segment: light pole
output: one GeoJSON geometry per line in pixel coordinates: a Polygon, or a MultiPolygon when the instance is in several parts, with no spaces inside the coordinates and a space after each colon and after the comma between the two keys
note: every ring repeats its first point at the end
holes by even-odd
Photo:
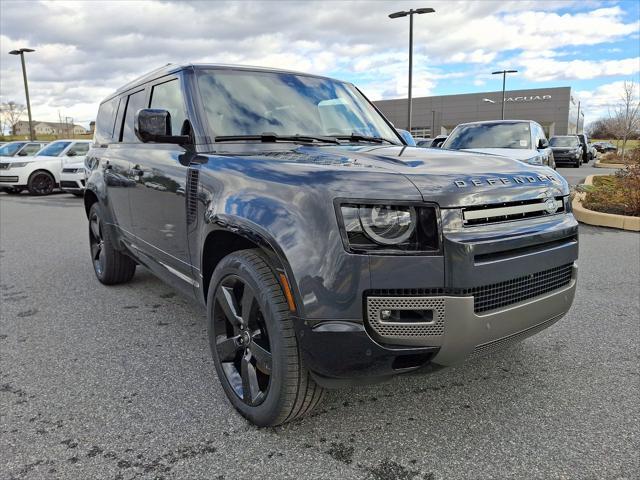
{"type": "Polygon", "coordinates": [[[13,50],[8,53],[14,55],[20,55],[22,68],[26,99],[28,115],[29,127],[30,140],[34,141],[34,136],[31,111],[26,69],[24,57],[24,53],[28,53],[36,51],[33,49],[26,48],[22,48],[18,50],[13,50]]]}
{"type": "Polygon", "coordinates": [[[412,106],[412,75],[413,53],[412,54],[413,46],[413,14],[423,14],[436,12],[433,8],[419,8],[417,9],[411,9],[408,11],[400,11],[389,14],[389,18],[393,19],[408,16],[410,17],[409,40],[409,66],[408,89],[408,108],[407,131],[411,132],[412,106]]]}
{"type": "Polygon", "coordinates": [[[498,71],[492,72],[493,75],[498,74],[502,74],[503,76],[503,86],[502,91],[503,95],[502,104],[502,112],[501,117],[504,121],[505,96],[506,76],[507,73],[517,73],[517,70],[504,70],[502,71],[498,71]]]}
{"type": "Polygon", "coordinates": [[[580,113],[580,109],[581,103],[579,100],[578,104],[577,115],[576,130],[576,134],[579,134],[580,113]]]}

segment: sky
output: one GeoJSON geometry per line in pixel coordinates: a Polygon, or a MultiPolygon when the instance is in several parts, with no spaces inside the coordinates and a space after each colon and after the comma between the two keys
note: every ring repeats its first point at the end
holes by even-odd
{"type": "Polygon", "coordinates": [[[519,70],[508,78],[507,89],[570,86],[581,103],[587,123],[606,115],[619,98],[622,82],[633,79],[640,86],[640,1],[628,1],[526,1],[380,1],[266,2],[236,1],[89,1],[85,2],[0,0],[0,101],[26,103],[19,57],[7,54],[10,50],[29,46],[37,51],[26,55],[33,116],[36,120],[57,121],[60,114],[86,126],[94,118],[101,100],[126,82],[167,63],[201,62],[269,66],[325,75],[355,83],[372,100],[407,97],[408,18],[388,19],[389,12],[431,6],[437,12],[414,16],[414,97],[501,90],[501,78],[490,73],[505,68],[519,70]]]}

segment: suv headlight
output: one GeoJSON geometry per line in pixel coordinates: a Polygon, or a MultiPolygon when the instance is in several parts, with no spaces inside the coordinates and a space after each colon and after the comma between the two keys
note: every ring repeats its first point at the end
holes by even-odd
{"type": "Polygon", "coordinates": [[[360,204],[350,203],[340,205],[339,210],[343,228],[343,236],[347,250],[355,252],[370,252],[381,251],[387,253],[395,251],[402,252],[418,252],[437,251],[439,247],[439,239],[437,215],[437,209],[433,206],[400,205],[384,204],[360,204]]]}
{"type": "Polygon", "coordinates": [[[537,155],[535,156],[530,158],[526,160],[526,164],[527,163],[534,165],[543,165],[543,161],[541,156],[537,155]]]}
{"type": "Polygon", "coordinates": [[[10,168],[21,168],[32,162],[14,162],[10,163],[10,168]]]}

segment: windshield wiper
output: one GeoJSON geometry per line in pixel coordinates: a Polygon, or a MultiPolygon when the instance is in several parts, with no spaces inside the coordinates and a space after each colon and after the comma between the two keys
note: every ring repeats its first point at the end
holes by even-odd
{"type": "Polygon", "coordinates": [[[373,136],[369,136],[353,133],[348,136],[344,135],[334,137],[340,140],[349,140],[353,142],[365,142],[378,143],[382,143],[386,142],[392,144],[397,145],[397,143],[385,138],[373,136]]]}
{"type": "Polygon", "coordinates": [[[316,142],[337,144],[341,143],[334,137],[306,135],[279,135],[274,133],[266,132],[259,135],[241,135],[217,136],[214,138],[215,142],[221,142],[243,140],[255,140],[267,143],[280,141],[289,142],[311,143],[316,142]]]}

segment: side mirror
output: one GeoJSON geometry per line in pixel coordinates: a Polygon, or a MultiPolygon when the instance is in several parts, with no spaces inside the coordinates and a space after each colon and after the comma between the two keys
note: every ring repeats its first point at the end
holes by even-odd
{"type": "Polygon", "coordinates": [[[545,138],[541,138],[539,141],[538,145],[538,149],[544,149],[549,147],[549,143],[547,139],[545,138]]]}
{"type": "Polygon", "coordinates": [[[168,111],[160,109],[141,109],[135,114],[134,123],[135,135],[144,143],[152,142],[156,143],[185,144],[189,143],[190,137],[187,135],[172,135],[171,120],[171,116],[168,111]]]}
{"type": "Polygon", "coordinates": [[[416,143],[410,132],[406,130],[400,129],[396,129],[407,145],[410,146],[415,147],[416,143]]]}
{"type": "Polygon", "coordinates": [[[65,155],[68,157],[73,157],[77,155],[78,154],[74,151],[70,151],[65,155]]]}

